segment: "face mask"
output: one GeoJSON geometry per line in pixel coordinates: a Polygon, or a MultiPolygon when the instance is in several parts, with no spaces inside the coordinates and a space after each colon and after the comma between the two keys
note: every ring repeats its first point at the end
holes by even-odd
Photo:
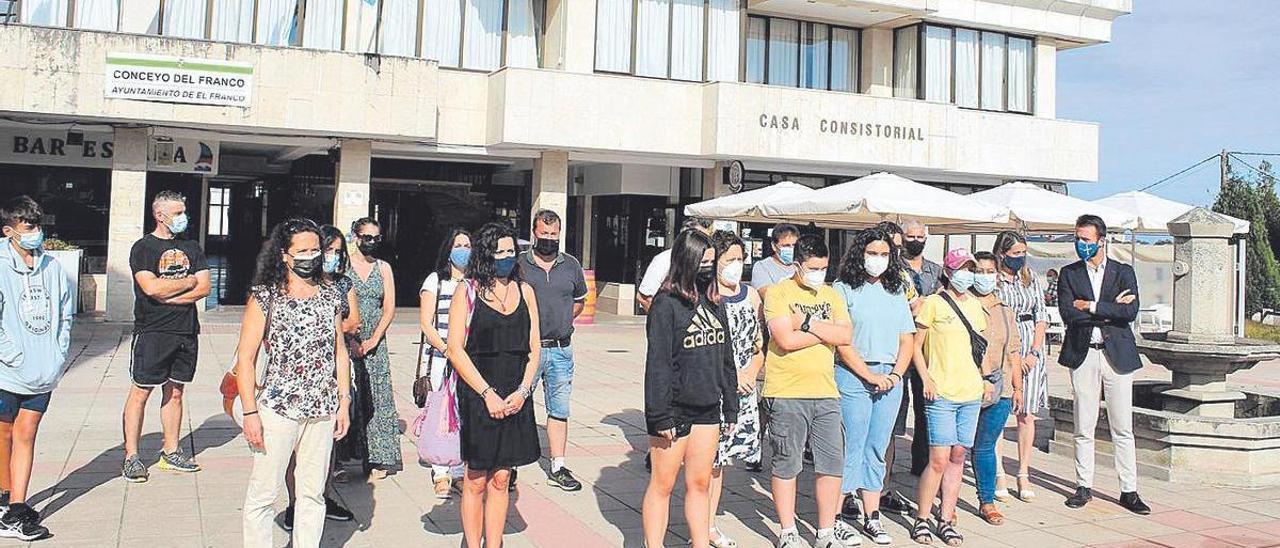
{"type": "Polygon", "coordinates": [[[458,247],[460,248],[454,248],[450,253],[449,259],[452,264],[460,269],[464,269],[468,266],[471,252],[470,248],[458,247]]]}
{"type": "Polygon", "coordinates": [[[188,227],[188,216],[184,213],[171,217],[168,226],[171,233],[178,234],[185,232],[188,227]]]}
{"type": "Polygon", "coordinates": [[[925,241],[907,240],[904,244],[904,249],[906,252],[908,257],[917,257],[923,253],[925,246],[925,241]]]}
{"type": "Polygon", "coordinates": [[[1025,266],[1026,260],[1026,256],[1017,257],[1005,256],[1002,260],[1004,266],[1013,272],[1019,272],[1025,266]]]}
{"type": "Polygon", "coordinates": [[[1088,261],[1096,255],[1100,247],[1098,243],[1088,243],[1077,239],[1076,244],[1076,252],[1078,257],[1083,261],[1088,261]]]}
{"type": "Polygon", "coordinates": [[[340,256],[336,253],[325,253],[323,267],[325,273],[332,274],[337,272],[340,261],[340,256]]]}
{"type": "Polygon", "coordinates": [[[44,234],[42,230],[37,229],[36,231],[20,234],[16,233],[18,245],[22,248],[28,250],[35,250],[41,248],[44,240],[44,234]]]}
{"type": "Polygon", "coordinates": [[[789,265],[793,263],[794,259],[794,246],[784,246],[779,248],[778,257],[783,264],[789,265]]]}
{"type": "Polygon", "coordinates": [[[735,260],[724,266],[720,274],[721,279],[729,285],[736,286],[740,283],[744,269],[744,262],[741,260],[735,260]]]}
{"type": "Polygon", "coordinates": [[[500,259],[495,259],[495,275],[500,278],[505,278],[509,277],[516,263],[516,259],[513,255],[512,257],[507,257],[500,259]]]}
{"type": "Polygon", "coordinates": [[[559,240],[557,239],[537,238],[534,246],[534,250],[538,255],[545,256],[550,256],[557,255],[559,250],[559,240]]]}
{"type": "Polygon", "coordinates": [[[374,254],[379,248],[379,243],[373,242],[367,242],[361,241],[357,246],[360,251],[363,255],[370,256],[374,254]]]}
{"type": "Polygon", "coordinates": [[[966,292],[974,285],[975,275],[972,271],[964,270],[957,270],[950,274],[950,284],[951,288],[960,293],[966,292]]]}
{"type": "Polygon", "coordinates": [[[825,284],[826,274],[826,269],[814,271],[804,273],[803,278],[805,282],[805,285],[811,288],[816,288],[825,284]]]}
{"type": "Polygon", "coordinates": [[[706,287],[711,284],[715,277],[715,270],[714,265],[701,265],[696,275],[696,280],[699,287],[706,287]]]}
{"type": "Polygon", "coordinates": [[[304,279],[309,279],[313,277],[318,273],[322,266],[320,253],[307,257],[294,257],[292,269],[295,274],[304,279]]]}
{"type": "Polygon", "coordinates": [[[872,277],[878,277],[887,270],[889,263],[889,256],[864,256],[864,266],[868,275],[872,277]]]}
{"type": "Polygon", "coordinates": [[[995,289],[997,281],[997,276],[994,272],[989,274],[975,274],[973,281],[973,290],[981,295],[988,295],[995,289]]]}

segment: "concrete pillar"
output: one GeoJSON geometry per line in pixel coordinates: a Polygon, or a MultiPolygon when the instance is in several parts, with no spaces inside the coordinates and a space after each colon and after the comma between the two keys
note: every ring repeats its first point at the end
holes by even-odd
{"type": "Polygon", "coordinates": [[[594,268],[593,257],[593,237],[594,233],[593,212],[593,197],[585,194],[582,198],[582,212],[581,219],[579,220],[583,236],[581,264],[587,269],[594,268]]]}
{"type": "Polygon", "coordinates": [[[109,321],[129,321],[133,320],[134,286],[129,260],[130,251],[134,243],[145,234],[144,220],[148,215],[150,206],[146,202],[148,128],[116,128],[114,136],[114,147],[108,226],[106,304],[106,316],[109,321]]]}
{"type": "MultiPolygon", "coordinates": [[[[534,160],[532,187],[532,212],[544,209],[548,209],[556,212],[562,220],[567,218],[568,174],[568,153],[564,151],[546,151],[538,158],[534,160]]],[[[562,238],[561,243],[562,250],[564,245],[562,238]]]]}
{"type": "Polygon", "coordinates": [[[726,162],[717,162],[712,168],[704,168],[702,171],[702,200],[708,200],[726,195],[731,194],[725,174],[726,162]]]}
{"type": "Polygon", "coordinates": [[[335,201],[333,209],[333,224],[345,233],[355,220],[369,215],[370,197],[371,141],[362,140],[344,140],[340,147],[339,160],[336,171],[336,182],[335,201]]]}
{"type": "Polygon", "coordinates": [[[1035,46],[1034,71],[1034,116],[1045,118],[1056,118],[1056,62],[1057,48],[1053,44],[1040,41],[1035,46]]]}
{"type": "Polygon", "coordinates": [[[863,30],[861,42],[860,87],[863,94],[885,97],[893,97],[893,29],[872,28],[863,30]]]}
{"type": "Polygon", "coordinates": [[[546,15],[545,49],[541,67],[580,73],[594,73],[595,31],[595,0],[547,0],[546,15]]]}

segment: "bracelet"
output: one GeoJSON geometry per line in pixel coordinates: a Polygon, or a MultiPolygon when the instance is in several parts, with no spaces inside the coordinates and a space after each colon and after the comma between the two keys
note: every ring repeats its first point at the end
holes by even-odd
{"type": "Polygon", "coordinates": [[[494,391],[496,395],[496,391],[491,385],[484,390],[480,392],[480,397],[483,398],[491,391],[494,391]]]}
{"type": "Polygon", "coordinates": [[[243,412],[241,417],[245,417],[258,414],[258,410],[254,410],[253,411],[243,412]]]}
{"type": "Polygon", "coordinates": [[[895,377],[899,380],[894,382],[899,382],[902,380],[902,376],[896,372],[891,372],[887,375],[890,377],[895,377]]]}

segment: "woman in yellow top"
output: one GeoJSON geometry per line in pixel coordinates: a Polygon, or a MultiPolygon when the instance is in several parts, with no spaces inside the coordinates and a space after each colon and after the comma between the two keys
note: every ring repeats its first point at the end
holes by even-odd
{"type": "Polygon", "coordinates": [[[932,541],[928,523],[935,497],[941,486],[940,518],[935,533],[949,546],[961,546],[964,537],[955,530],[955,511],[962,481],[966,450],[973,446],[979,413],[984,392],[983,377],[980,367],[981,357],[975,360],[970,330],[979,334],[986,328],[986,316],[980,301],[968,293],[975,279],[975,260],[968,249],[953,249],[944,259],[944,289],[937,294],[926,297],[917,312],[916,352],[912,361],[923,381],[929,446],[929,462],[918,483],[918,514],[911,533],[914,541],[924,544],[932,541]]]}

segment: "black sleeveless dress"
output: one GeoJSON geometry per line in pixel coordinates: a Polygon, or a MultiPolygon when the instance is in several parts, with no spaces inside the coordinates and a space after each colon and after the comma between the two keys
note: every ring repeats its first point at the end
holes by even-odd
{"type": "MultiPolygon", "coordinates": [[[[459,383],[458,396],[461,419],[460,443],[462,459],[471,470],[492,470],[518,467],[536,462],[541,455],[532,402],[527,400],[519,412],[500,420],[492,419],[481,396],[466,383],[459,383]]],[[[519,388],[530,353],[529,335],[530,323],[529,311],[522,294],[517,309],[505,316],[477,297],[465,349],[481,375],[496,391],[498,396],[505,398],[519,388]]]]}

